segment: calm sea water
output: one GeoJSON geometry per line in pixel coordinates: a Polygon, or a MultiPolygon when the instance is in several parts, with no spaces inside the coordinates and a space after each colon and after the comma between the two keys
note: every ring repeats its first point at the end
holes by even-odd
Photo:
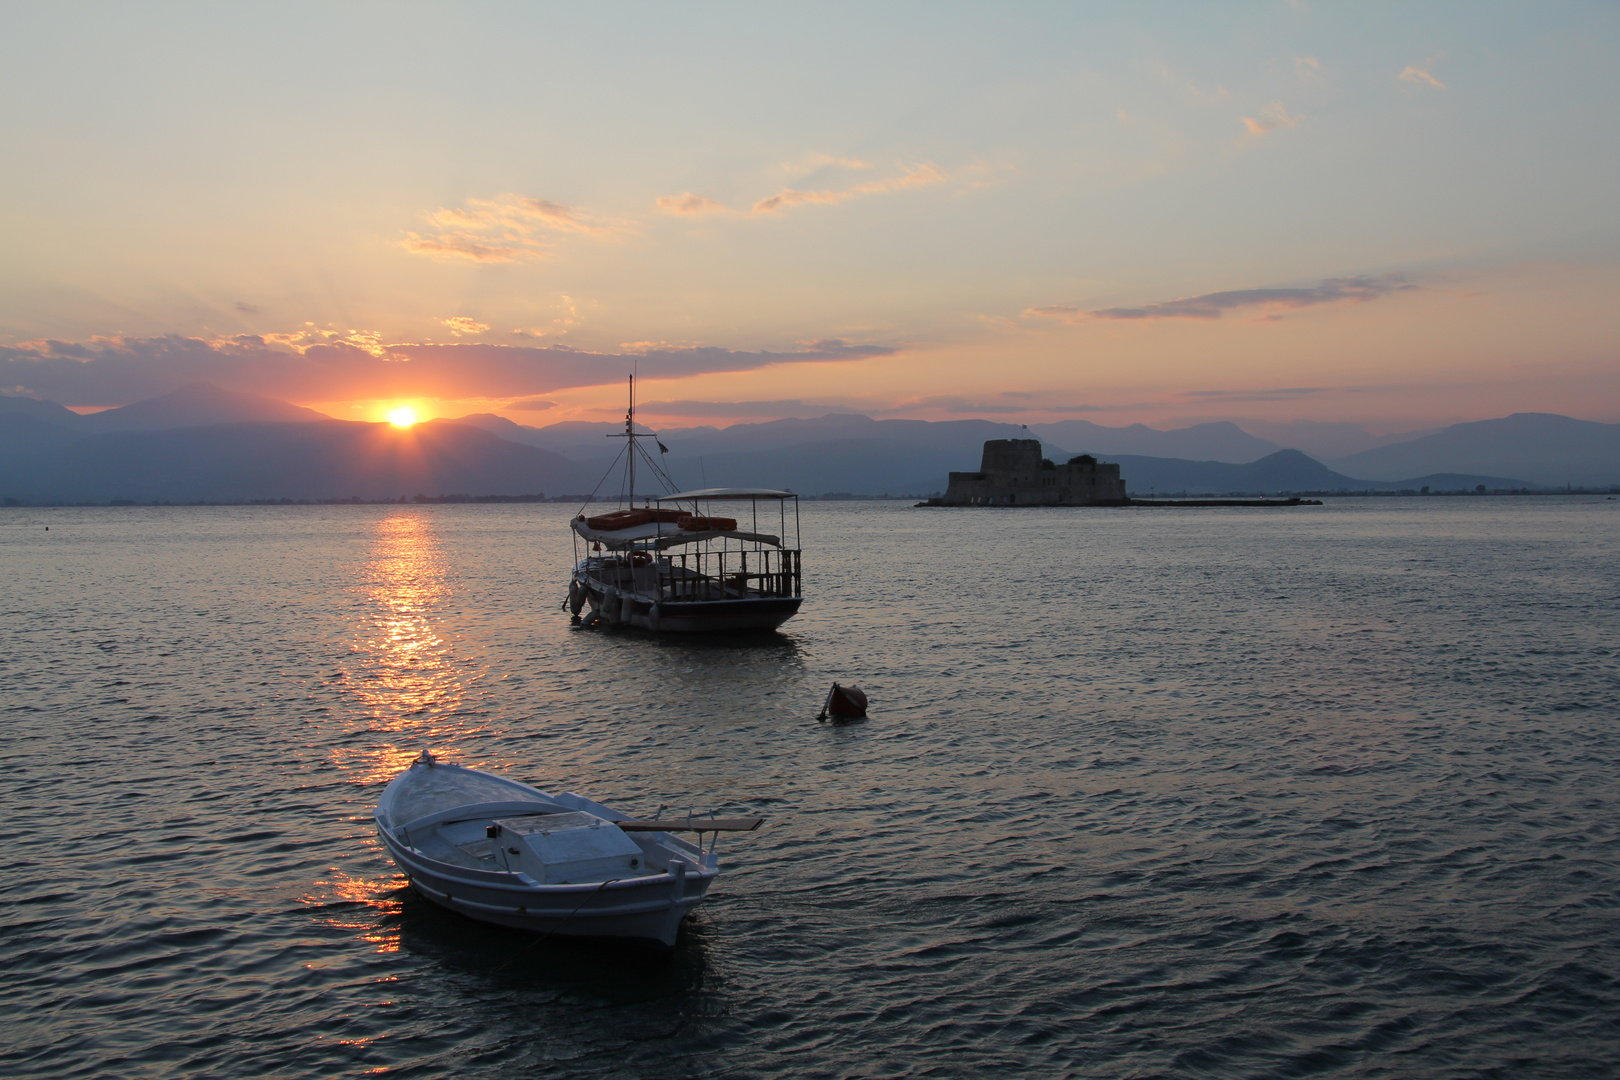
{"type": "Polygon", "coordinates": [[[1350,499],[1291,511],[923,511],[896,503],[806,504],[806,609],[781,634],[750,640],[663,640],[576,630],[560,610],[571,552],[562,505],[0,510],[0,807],[10,844],[0,858],[0,1073],[9,1076],[595,1076],[1610,1077],[1620,1053],[1620,503],[1599,497],[1350,499]],[[670,957],[542,940],[445,914],[410,893],[370,832],[369,815],[384,782],[422,748],[552,787],[578,790],[637,814],[670,807],[766,814],[766,829],[721,843],[724,875],[670,957]],[[872,718],[835,728],[813,718],[834,677],[870,691],[872,718]]]}

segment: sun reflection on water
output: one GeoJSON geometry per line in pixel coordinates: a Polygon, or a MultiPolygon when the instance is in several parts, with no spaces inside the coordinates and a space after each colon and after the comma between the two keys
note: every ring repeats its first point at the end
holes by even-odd
{"type": "Polygon", "coordinates": [[[450,594],[449,573],[430,512],[417,510],[392,514],[376,522],[362,587],[368,600],[367,613],[356,625],[340,678],[369,736],[358,745],[334,749],[332,761],[358,784],[380,784],[399,772],[425,746],[452,742],[483,727],[480,721],[465,711],[469,692],[484,673],[483,665],[461,656],[439,630],[439,614],[450,594]]]}
{"type": "Polygon", "coordinates": [[[372,946],[380,953],[397,953],[402,942],[399,918],[404,907],[398,895],[405,882],[403,875],[393,874],[372,878],[354,877],[335,867],[329,871],[330,877],[313,881],[308,891],[299,898],[301,902],[317,910],[316,921],[329,927],[347,932],[372,946]]]}

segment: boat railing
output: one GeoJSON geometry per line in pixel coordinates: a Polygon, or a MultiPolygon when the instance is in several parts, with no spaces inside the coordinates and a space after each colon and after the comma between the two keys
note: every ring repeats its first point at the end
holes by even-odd
{"type": "Polygon", "coordinates": [[[802,595],[802,573],[801,552],[795,549],[760,548],[752,550],[727,550],[672,552],[661,556],[658,562],[660,594],[672,601],[699,601],[764,597],[798,597],[802,595]]]}

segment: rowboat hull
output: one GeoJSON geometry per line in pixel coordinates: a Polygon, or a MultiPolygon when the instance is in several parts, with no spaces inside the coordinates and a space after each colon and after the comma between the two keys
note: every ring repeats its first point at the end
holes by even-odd
{"type": "Polygon", "coordinates": [[[512,874],[472,871],[427,859],[409,850],[385,830],[379,829],[380,838],[416,893],[440,907],[483,922],[557,937],[578,938],[611,938],[664,950],[674,947],[682,919],[705,900],[708,887],[717,875],[713,870],[693,870],[680,879],[664,874],[602,884],[543,886],[525,885],[512,874]]]}

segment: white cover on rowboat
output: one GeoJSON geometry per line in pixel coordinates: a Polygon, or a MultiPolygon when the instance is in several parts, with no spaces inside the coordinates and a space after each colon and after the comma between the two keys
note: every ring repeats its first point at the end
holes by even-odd
{"type": "Polygon", "coordinates": [[[417,893],[441,906],[482,921],[559,936],[627,938],[673,947],[684,914],[700,904],[719,871],[713,845],[707,850],[665,831],[624,831],[617,822],[656,829],[663,823],[632,823],[625,814],[573,793],[552,794],[493,774],[437,761],[426,753],[386,786],[374,814],[378,835],[417,893]]]}
{"type": "Polygon", "coordinates": [[[657,501],[664,502],[683,500],[735,500],[758,499],[790,499],[799,497],[795,493],[769,489],[708,488],[689,491],[658,497],[657,501]]]}

